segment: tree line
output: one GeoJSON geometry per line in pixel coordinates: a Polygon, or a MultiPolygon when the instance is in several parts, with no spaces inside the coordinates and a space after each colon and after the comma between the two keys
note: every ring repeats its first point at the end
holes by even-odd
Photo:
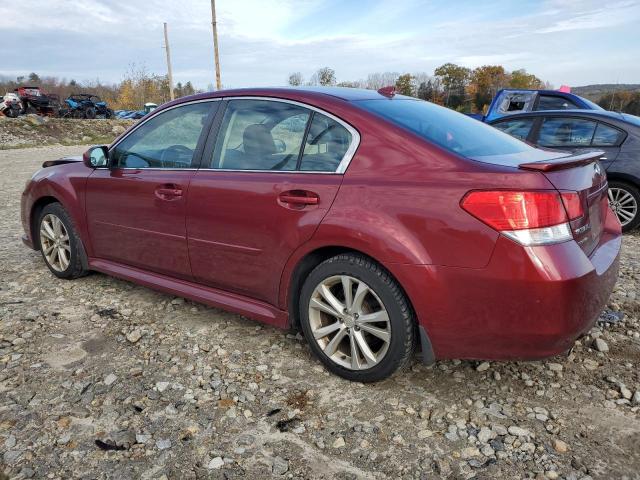
{"type": "MultiPolygon", "coordinates": [[[[113,109],[134,110],[142,109],[145,103],[155,103],[159,105],[170,100],[168,75],[159,75],[148,72],[145,66],[138,66],[134,64],[129,67],[120,83],[104,83],[97,79],[93,81],[79,82],[75,80],[46,76],[40,76],[35,72],[12,79],[4,77],[0,79],[0,97],[6,92],[12,92],[20,86],[36,86],[41,88],[45,93],[58,95],[63,102],[69,95],[83,93],[97,95],[113,109]]],[[[174,87],[174,97],[178,98],[200,92],[189,81],[185,83],[178,82],[174,87]]]]}
{"type": "Polygon", "coordinates": [[[471,69],[451,63],[447,63],[435,69],[432,75],[423,72],[403,74],[396,72],[372,73],[362,80],[337,82],[335,71],[329,67],[319,68],[306,83],[301,72],[290,73],[288,81],[289,85],[326,85],[373,89],[377,89],[387,86],[395,86],[397,93],[418,98],[446,106],[459,111],[472,112],[482,111],[488,106],[499,89],[506,88],[535,89],[551,88],[550,84],[523,69],[509,72],[501,65],[489,65],[471,69]]]}

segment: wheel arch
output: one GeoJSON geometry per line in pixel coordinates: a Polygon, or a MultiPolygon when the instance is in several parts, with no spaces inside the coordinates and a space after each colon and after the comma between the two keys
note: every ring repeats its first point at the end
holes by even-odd
{"type": "Polygon", "coordinates": [[[40,246],[39,235],[37,235],[37,222],[43,209],[48,205],[54,203],[63,203],[57,198],[50,195],[44,195],[46,196],[39,197],[33,204],[30,211],[29,222],[30,233],[33,244],[35,250],[40,250],[40,246]]]}
{"type": "Polygon", "coordinates": [[[607,181],[615,181],[629,183],[636,187],[636,188],[640,188],[640,178],[634,176],[626,173],[618,172],[607,172],[607,181]]]}
{"type": "Polygon", "coordinates": [[[289,313],[288,319],[290,328],[299,329],[300,321],[298,317],[300,293],[305,279],[311,271],[327,259],[340,254],[350,253],[360,255],[368,258],[380,265],[394,280],[405,297],[412,312],[416,331],[416,335],[421,346],[423,363],[429,365],[436,361],[432,345],[424,326],[420,323],[410,296],[398,278],[390,268],[374,256],[360,249],[349,246],[339,245],[326,245],[313,248],[298,256],[293,266],[289,266],[290,274],[281,278],[281,297],[284,296],[284,304],[289,313]]]}
{"type": "Polygon", "coordinates": [[[295,327],[299,326],[299,320],[297,317],[299,295],[304,281],[310,272],[324,261],[339,254],[351,253],[364,256],[377,263],[388,272],[390,276],[394,279],[405,296],[413,310],[413,306],[409,296],[398,279],[388,267],[373,255],[361,249],[343,245],[325,245],[323,246],[317,246],[297,255],[295,260],[290,261],[281,280],[281,305],[289,310],[289,320],[290,326],[295,327]]]}

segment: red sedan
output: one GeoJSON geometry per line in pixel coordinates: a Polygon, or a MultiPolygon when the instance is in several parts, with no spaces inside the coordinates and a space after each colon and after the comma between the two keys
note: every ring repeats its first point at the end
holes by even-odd
{"type": "Polygon", "coordinates": [[[425,362],[443,358],[502,359],[536,359],[564,352],[594,324],[616,282],[621,241],[620,223],[607,207],[607,180],[597,160],[601,152],[573,155],[536,149],[476,120],[430,103],[397,95],[390,89],[375,91],[333,88],[223,90],[184,98],[158,108],[106,147],[93,147],[81,158],[46,162],[27,185],[21,200],[25,244],[40,251],[51,272],[59,278],[76,278],[94,270],[237,313],[283,328],[301,327],[313,352],[333,373],[362,382],[381,380],[407,364],[418,342],[425,362]]]}

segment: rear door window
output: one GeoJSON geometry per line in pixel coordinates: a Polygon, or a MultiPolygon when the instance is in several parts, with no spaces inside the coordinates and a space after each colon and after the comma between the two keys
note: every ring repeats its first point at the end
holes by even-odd
{"type": "Polygon", "coordinates": [[[576,118],[554,117],[545,118],[540,130],[538,144],[547,147],[586,147],[590,146],[597,126],[596,122],[588,120],[576,118]]]}
{"type": "Polygon", "coordinates": [[[310,110],[290,103],[262,100],[229,100],[217,138],[212,167],[216,169],[233,170],[286,171],[296,171],[298,157],[302,147],[306,126],[310,116],[310,110]]]}
{"type": "Polygon", "coordinates": [[[301,159],[300,170],[305,171],[312,171],[335,172],[347,152],[352,141],[352,135],[346,128],[336,121],[328,117],[317,112],[314,112],[313,117],[306,140],[303,154],[301,159]]]}
{"type": "Polygon", "coordinates": [[[581,108],[573,102],[565,98],[560,96],[548,95],[541,95],[535,110],[541,111],[546,110],[557,110],[576,109],[581,108]]]}
{"type": "Polygon", "coordinates": [[[512,136],[521,140],[526,140],[531,130],[534,123],[535,118],[524,118],[522,119],[515,119],[499,122],[492,125],[496,128],[512,136]]]}

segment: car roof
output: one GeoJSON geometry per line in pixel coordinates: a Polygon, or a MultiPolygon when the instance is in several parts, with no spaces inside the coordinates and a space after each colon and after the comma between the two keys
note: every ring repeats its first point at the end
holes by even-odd
{"type": "Polygon", "coordinates": [[[529,117],[554,116],[561,115],[571,117],[587,117],[605,120],[608,119],[621,121],[627,123],[629,123],[620,112],[607,111],[603,110],[573,109],[562,109],[560,110],[543,110],[532,112],[527,112],[519,113],[503,116],[489,122],[491,124],[509,119],[529,117]]]}
{"type": "MultiPolygon", "coordinates": [[[[328,96],[340,99],[346,101],[390,99],[377,91],[368,89],[343,87],[303,86],[297,87],[285,86],[283,87],[265,87],[230,89],[207,92],[188,97],[181,98],[180,101],[187,101],[197,98],[209,98],[239,96],[273,96],[275,97],[283,95],[302,95],[306,97],[328,96]]],[[[413,98],[396,94],[393,99],[413,98]]]]}

